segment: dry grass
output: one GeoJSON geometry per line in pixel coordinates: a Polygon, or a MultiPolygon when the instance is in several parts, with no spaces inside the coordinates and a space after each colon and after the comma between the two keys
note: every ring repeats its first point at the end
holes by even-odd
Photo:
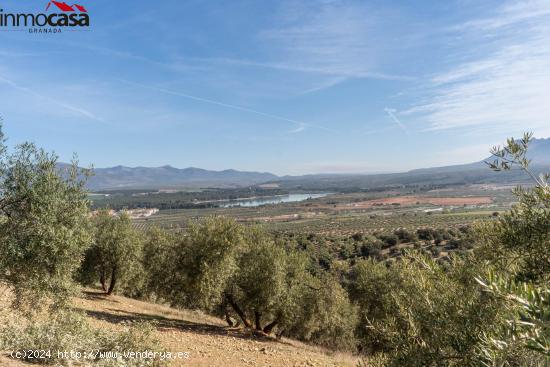
{"type": "MultiPolygon", "coordinates": [[[[331,353],[323,349],[288,339],[277,340],[268,337],[258,336],[247,330],[227,327],[222,320],[199,312],[187,310],[177,310],[166,306],[139,301],[118,296],[106,296],[95,290],[86,290],[81,297],[74,299],[75,308],[87,312],[92,325],[99,328],[118,329],[122,330],[127,323],[142,320],[152,321],[155,325],[157,336],[166,350],[174,353],[181,352],[189,352],[190,359],[174,360],[171,366],[300,366],[357,366],[357,359],[351,355],[331,353]]],[[[9,358],[5,355],[0,357],[0,366],[10,366],[17,367],[30,365],[9,358]]]]}

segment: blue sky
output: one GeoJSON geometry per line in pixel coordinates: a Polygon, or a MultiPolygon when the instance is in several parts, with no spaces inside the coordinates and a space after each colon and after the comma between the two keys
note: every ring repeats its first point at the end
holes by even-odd
{"type": "MultiPolygon", "coordinates": [[[[0,32],[0,111],[10,145],[28,140],[55,152],[66,162],[76,151],[83,165],[172,166],[269,171],[279,174],[295,174],[321,172],[379,172],[469,162],[486,157],[489,147],[528,129],[540,137],[550,136],[550,1],[287,1],[80,1],[92,18],[90,31],[36,36],[25,32],[0,32]]],[[[44,11],[47,1],[0,1],[4,12],[44,11]]]]}

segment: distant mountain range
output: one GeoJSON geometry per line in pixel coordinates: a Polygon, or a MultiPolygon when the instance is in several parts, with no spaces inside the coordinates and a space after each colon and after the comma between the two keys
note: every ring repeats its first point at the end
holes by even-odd
{"type": "MultiPolygon", "coordinates": [[[[525,181],[525,176],[522,172],[516,171],[501,173],[492,172],[483,161],[468,164],[411,170],[407,172],[386,174],[324,174],[280,177],[268,172],[255,172],[239,171],[231,169],[219,171],[214,171],[191,167],[180,169],[171,166],[153,167],[132,167],[118,166],[107,168],[94,168],[94,175],[88,180],[88,188],[92,190],[182,188],[187,187],[238,187],[254,185],[265,183],[277,183],[281,188],[294,189],[305,189],[356,188],[361,189],[397,185],[404,185],[489,183],[493,182],[506,183],[513,183],[525,181]]],[[[534,139],[529,148],[533,170],[537,172],[548,171],[550,167],[550,138],[548,139],[534,139]]],[[[489,156],[486,161],[493,161],[489,156]]]]}
{"type": "MultiPolygon", "coordinates": [[[[455,185],[492,183],[507,184],[530,183],[530,178],[521,170],[516,168],[505,172],[493,172],[485,162],[493,162],[495,157],[488,157],[482,161],[466,164],[410,170],[406,172],[385,174],[359,175],[313,175],[286,177],[278,181],[281,188],[290,190],[294,189],[313,190],[319,189],[324,190],[336,189],[343,190],[371,189],[382,187],[405,185],[455,185]]],[[[528,156],[531,160],[531,170],[536,174],[550,172],[550,138],[545,139],[535,139],[530,143],[528,156]]]]}
{"type": "Polygon", "coordinates": [[[230,169],[219,171],[215,171],[192,167],[180,169],[168,165],[160,167],[132,167],[118,166],[107,168],[94,168],[94,174],[88,181],[88,188],[92,190],[121,189],[148,189],[194,187],[216,186],[217,187],[233,187],[248,186],[276,179],[279,177],[270,173],[238,171],[230,169]]]}
{"type": "MultiPolygon", "coordinates": [[[[550,166],[550,138],[545,139],[533,139],[530,144],[528,150],[529,156],[527,157],[531,159],[531,166],[535,167],[540,166],[550,166]]],[[[433,172],[460,171],[483,168],[487,168],[487,164],[484,162],[493,162],[495,157],[489,157],[481,161],[468,164],[457,165],[413,170],[408,172],[414,173],[425,172],[433,172]]]]}

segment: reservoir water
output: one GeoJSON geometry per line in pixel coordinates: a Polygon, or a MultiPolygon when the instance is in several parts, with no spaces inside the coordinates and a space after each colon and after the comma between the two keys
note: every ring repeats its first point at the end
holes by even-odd
{"type": "Polygon", "coordinates": [[[313,199],[327,196],[330,193],[306,193],[302,194],[292,194],[276,196],[268,197],[264,197],[249,199],[241,199],[229,201],[224,203],[220,204],[220,207],[234,207],[238,206],[245,207],[255,207],[268,204],[276,204],[292,202],[298,202],[303,201],[309,199],[313,199]]]}

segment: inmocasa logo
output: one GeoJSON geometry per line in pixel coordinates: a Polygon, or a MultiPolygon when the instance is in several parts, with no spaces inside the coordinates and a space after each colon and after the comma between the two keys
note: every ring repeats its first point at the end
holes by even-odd
{"type": "Polygon", "coordinates": [[[51,1],[47,5],[45,11],[53,11],[48,13],[4,13],[4,9],[0,9],[0,27],[12,28],[10,30],[22,30],[17,28],[27,28],[30,33],[61,33],[62,29],[74,28],[89,27],[90,23],[90,18],[87,10],[83,5],[77,4],[69,5],[65,2],[51,1]]]}

